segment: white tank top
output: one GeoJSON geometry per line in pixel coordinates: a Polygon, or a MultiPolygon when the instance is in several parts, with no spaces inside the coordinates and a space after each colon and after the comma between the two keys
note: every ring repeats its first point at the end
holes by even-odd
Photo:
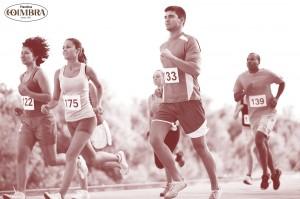
{"type": "Polygon", "coordinates": [[[89,98],[89,84],[88,79],[85,73],[85,65],[83,62],[80,67],[80,70],[78,74],[74,77],[65,77],[63,74],[65,67],[65,66],[60,69],[59,79],[60,83],[60,86],[64,103],[65,113],[65,118],[67,122],[71,122],[80,120],[86,118],[94,117],[95,115],[91,104],[89,98]]]}

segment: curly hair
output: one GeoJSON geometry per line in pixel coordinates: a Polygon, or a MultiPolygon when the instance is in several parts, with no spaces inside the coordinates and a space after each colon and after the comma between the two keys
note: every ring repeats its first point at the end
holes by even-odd
{"type": "Polygon", "coordinates": [[[39,66],[47,59],[49,55],[48,56],[49,47],[45,39],[37,36],[38,37],[33,37],[26,39],[23,43],[23,47],[26,47],[30,49],[35,57],[36,57],[36,65],[39,66]]]}

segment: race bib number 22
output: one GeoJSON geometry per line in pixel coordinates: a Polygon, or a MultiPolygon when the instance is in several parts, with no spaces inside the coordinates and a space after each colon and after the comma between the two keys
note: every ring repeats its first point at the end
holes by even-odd
{"type": "Polygon", "coordinates": [[[177,67],[174,67],[170,68],[164,68],[164,79],[165,83],[169,84],[170,83],[179,83],[179,78],[178,71],[177,67]]]}
{"type": "Polygon", "coordinates": [[[34,99],[28,96],[22,96],[22,103],[24,110],[34,110],[34,99]]]}
{"type": "Polygon", "coordinates": [[[80,95],[63,95],[63,98],[66,111],[67,110],[75,110],[73,111],[81,110],[81,106],[80,95]]]}

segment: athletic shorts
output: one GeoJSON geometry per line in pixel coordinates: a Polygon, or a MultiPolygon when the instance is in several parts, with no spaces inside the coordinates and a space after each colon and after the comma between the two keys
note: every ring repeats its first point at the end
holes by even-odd
{"type": "Polygon", "coordinates": [[[57,129],[55,120],[52,114],[45,114],[47,115],[28,117],[21,117],[21,119],[22,125],[19,132],[25,135],[25,139],[30,143],[35,143],[37,140],[40,144],[45,145],[51,145],[56,143],[57,135],[57,129]]]}
{"type": "Polygon", "coordinates": [[[206,125],[205,114],[205,112],[202,106],[202,104],[200,100],[192,100],[188,101],[173,103],[161,103],[159,106],[158,110],[155,114],[153,119],[152,122],[160,122],[173,123],[177,120],[178,120],[181,126],[187,135],[192,138],[196,138],[204,136],[207,133],[208,129],[206,125]]]}
{"type": "Polygon", "coordinates": [[[264,134],[268,137],[269,137],[275,125],[277,118],[275,113],[269,113],[271,114],[262,115],[260,119],[257,120],[251,124],[251,128],[253,131],[254,132],[258,132],[258,131],[263,133],[264,134]]]}
{"type": "MultiPolygon", "coordinates": [[[[166,136],[166,137],[164,141],[167,146],[168,146],[172,153],[174,151],[177,145],[179,140],[180,134],[179,128],[178,127],[176,131],[172,131],[170,130],[166,136]]],[[[155,165],[160,169],[164,168],[163,164],[161,162],[158,157],[157,157],[155,153],[154,155],[155,165]]]]}
{"type": "Polygon", "coordinates": [[[77,121],[71,122],[67,122],[67,126],[72,136],[73,136],[74,132],[77,131],[81,131],[85,132],[89,134],[92,134],[96,126],[97,121],[96,117],[91,117],[89,118],[85,118],[77,121]]]}

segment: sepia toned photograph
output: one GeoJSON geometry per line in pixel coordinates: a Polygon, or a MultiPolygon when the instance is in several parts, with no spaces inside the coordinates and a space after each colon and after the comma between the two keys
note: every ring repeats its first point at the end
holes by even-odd
{"type": "Polygon", "coordinates": [[[299,10],[297,2],[293,0],[260,1],[256,0],[164,0],[160,1],[116,0],[91,1],[1,0],[0,5],[1,46],[0,53],[2,64],[0,75],[0,199],[173,199],[300,199],[300,107],[298,100],[300,44],[299,10]]]}

